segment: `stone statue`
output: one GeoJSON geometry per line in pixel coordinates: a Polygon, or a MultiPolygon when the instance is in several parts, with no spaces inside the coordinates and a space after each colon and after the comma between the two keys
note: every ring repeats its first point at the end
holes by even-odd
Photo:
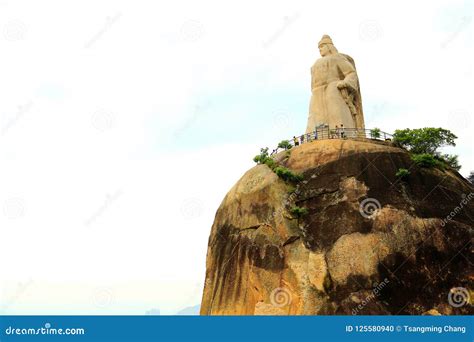
{"type": "Polygon", "coordinates": [[[354,61],[350,56],[338,52],[331,39],[328,35],[324,35],[318,45],[322,57],[315,62],[311,69],[311,86],[312,94],[309,109],[308,123],[306,133],[312,132],[318,127],[328,126],[331,130],[344,124],[344,128],[364,128],[364,121],[359,83],[354,61]]]}

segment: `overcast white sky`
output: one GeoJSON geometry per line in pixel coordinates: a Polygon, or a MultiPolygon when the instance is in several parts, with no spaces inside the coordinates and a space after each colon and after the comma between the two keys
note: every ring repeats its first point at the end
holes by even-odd
{"type": "Polygon", "coordinates": [[[464,176],[474,169],[472,113],[473,1],[234,1],[42,1],[0,0],[0,226],[1,290],[0,313],[49,314],[142,314],[155,307],[166,315],[199,303],[204,276],[207,242],[214,215],[225,193],[253,163],[252,158],[262,146],[274,146],[282,139],[305,131],[309,99],[310,67],[318,56],[317,43],[323,34],[330,34],[337,48],[355,59],[361,83],[366,125],[390,132],[397,128],[435,126],[448,128],[458,135],[458,146],[446,151],[459,154],[464,176]]]}

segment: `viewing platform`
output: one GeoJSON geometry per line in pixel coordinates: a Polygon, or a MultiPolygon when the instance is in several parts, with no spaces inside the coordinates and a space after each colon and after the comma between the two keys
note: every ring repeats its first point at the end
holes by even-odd
{"type": "Polygon", "coordinates": [[[365,139],[381,141],[392,141],[393,135],[382,131],[376,128],[372,129],[348,128],[343,128],[331,129],[328,127],[321,127],[312,132],[290,138],[282,141],[287,141],[288,143],[286,148],[280,146],[273,150],[270,155],[274,155],[283,150],[317,140],[340,139],[365,139]]]}

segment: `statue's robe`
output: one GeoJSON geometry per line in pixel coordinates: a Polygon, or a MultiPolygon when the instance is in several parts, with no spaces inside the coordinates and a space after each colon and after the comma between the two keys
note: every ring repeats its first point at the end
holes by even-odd
{"type": "Polygon", "coordinates": [[[347,55],[339,53],[335,53],[321,58],[317,60],[311,69],[311,84],[312,94],[310,102],[308,122],[306,133],[314,131],[316,127],[323,125],[328,125],[332,129],[343,124],[345,128],[364,128],[364,124],[359,83],[353,59],[347,55]],[[349,85],[344,92],[337,88],[338,82],[343,80],[349,85]]]}

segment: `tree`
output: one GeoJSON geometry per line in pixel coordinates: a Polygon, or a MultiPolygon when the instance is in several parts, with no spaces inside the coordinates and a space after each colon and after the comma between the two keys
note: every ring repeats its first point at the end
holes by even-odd
{"type": "Polygon", "coordinates": [[[268,151],[268,147],[264,148],[261,148],[260,153],[260,154],[255,156],[252,160],[258,164],[265,164],[269,157],[268,151]]]}
{"type": "Polygon", "coordinates": [[[461,165],[459,164],[458,157],[457,155],[443,154],[445,155],[440,156],[440,157],[442,160],[443,161],[452,168],[458,171],[461,169],[461,165]]]}
{"type": "Polygon", "coordinates": [[[292,148],[292,147],[291,143],[287,140],[283,140],[278,144],[278,148],[283,148],[284,150],[288,150],[292,148]]]}
{"type": "Polygon", "coordinates": [[[471,171],[470,174],[467,179],[468,179],[471,184],[474,184],[474,171],[471,171]]]}
{"type": "Polygon", "coordinates": [[[372,139],[376,139],[380,138],[381,134],[381,130],[379,128],[375,128],[371,130],[370,133],[372,139]]]}
{"type": "Polygon", "coordinates": [[[261,147],[260,154],[255,156],[252,160],[258,164],[263,164],[267,165],[270,169],[274,170],[277,165],[277,164],[273,158],[269,156],[268,151],[268,147],[264,148],[262,148],[261,147]]]}
{"type": "Polygon", "coordinates": [[[458,137],[446,129],[440,128],[424,127],[426,128],[396,130],[393,136],[394,141],[414,154],[426,154],[437,155],[439,154],[438,149],[444,146],[456,146],[454,141],[458,137]]]}

